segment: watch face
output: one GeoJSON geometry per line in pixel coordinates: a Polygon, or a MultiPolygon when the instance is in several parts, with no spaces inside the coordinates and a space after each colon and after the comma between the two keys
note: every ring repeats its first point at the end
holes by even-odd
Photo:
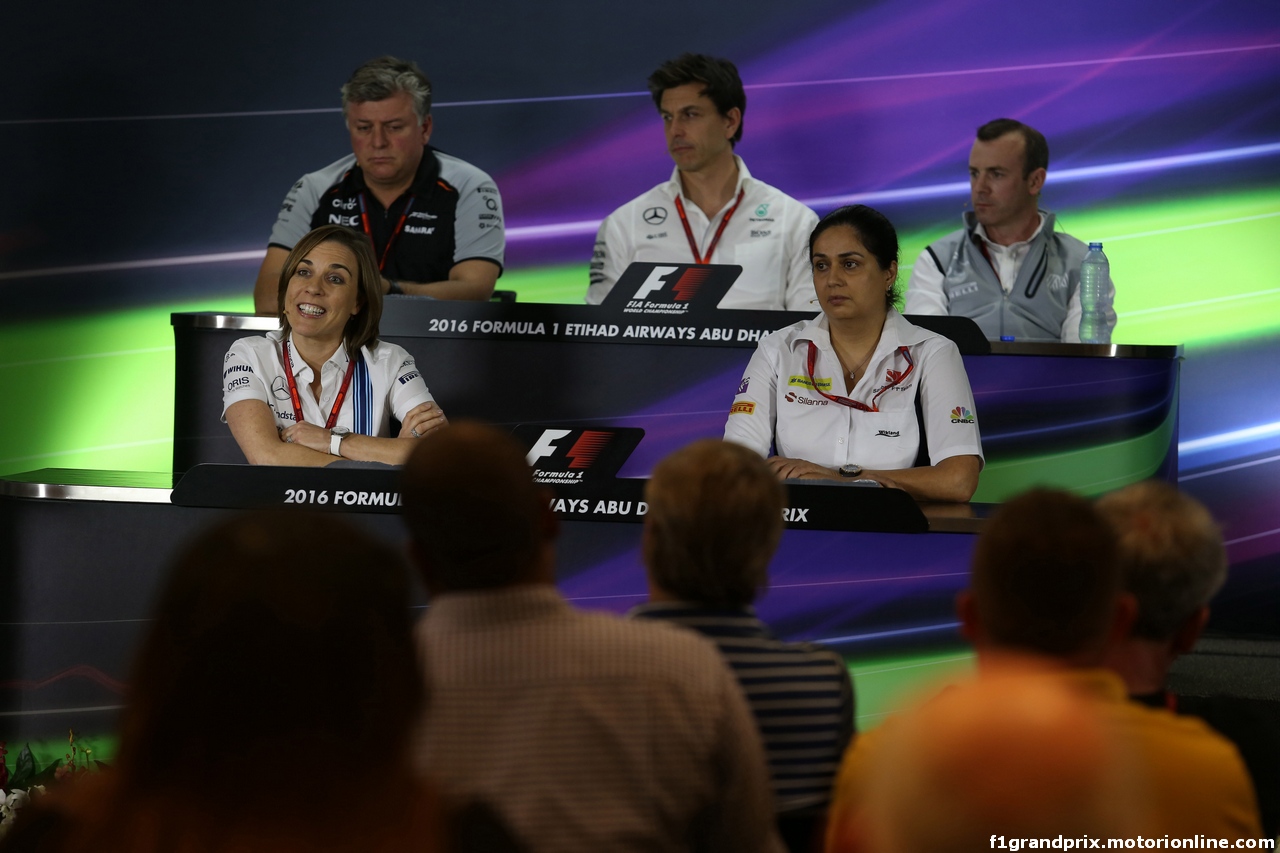
{"type": "Polygon", "coordinates": [[[350,433],[349,429],[345,427],[338,426],[331,429],[331,435],[346,435],[350,433]]]}
{"type": "Polygon", "coordinates": [[[856,477],[861,474],[863,470],[862,466],[854,464],[841,466],[838,470],[840,474],[845,477],[856,477]]]}

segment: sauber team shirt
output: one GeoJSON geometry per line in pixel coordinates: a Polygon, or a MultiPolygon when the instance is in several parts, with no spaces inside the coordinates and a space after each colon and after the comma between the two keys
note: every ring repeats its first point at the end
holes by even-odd
{"type": "MultiPolygon", "coordinates": [[[[259,400],[271,407],[278,429],[292,426],[295,418],[281,354],[282,329],[260,336],[245,337],[233,343],[224,360],[223,383],[224,404],[222,420],[226,422],[226,409],[240,400],[259,400]]],[[[433,399],[410,354],[398,345],[381,342],[362,348],[372,387],[371,401],[374,436],[389,436],[390,415],[401,421],[414,407],[433,399]]],[[[321,369],[321,398],[318,402],[306,387],[314,380],[314,373],[293,347],[291,334],[290,341],[294,374],[305,421],[321,427],[326,423],[349,364],[345,346],[340,346],[321,369]]],[[[349,391],[340,410],[337,425],[354,430],[356,394],[349,391]]]]}
{"type": "Polygon", "coordinates": [[[952,456],[975,455],[983,460],[973,394],[958,350],[952,341],[909,323],[895,310],[890,311],[866,373],[846,396],[841,365],[831,346],[828,321],[825,314],[764,336],[749,363],[728,416],[724,438],[746,446],[767,457],[772,444],[779,456],[803,459],[831,469],[854,463],[875,471],[914,467],[921,440],[915,402],[919,396],[930,465],[952,456]],[[813,385],[825,392],[870,404],[874,397],[879,411],[865,412],[825,399],[813,385]],[[807,369],[809,341],[818,348],[811,382],[807,369]],[[907,346],[914,368],[898,349],[907,346]]]}
{"type": "Polygon", "coordinates": [[[454,265],[465,260],[484,259],[503,267],[505,243],[502,203],[496,184],[485,172],[463,161],[427,146],[410,191],[398,198],[388,210],[367,189],[354,155],[347,156],[322,169],[303,176],[287,193],[268,243],[289,250],[309,231],[324,224],[337,224],[363,231],[362,204],[378,259],[392,242],[382,270],[388,278],[424,283],[445,280],[454,265]]]}
{"type": "MultiPolygon", "coordinates": [[[[724,308],[778,310],[810,310],[816,303],[808,252],[808,238],[818,220],[816,214],[803,204],[751,176],[741,158],[735,157],[739,172],[738,186],[732,199],[712,218],[686,197],[682,199],[690,228],[701,254],[710,246],[726,212],[735,205],[738,191],[746,190],[708,262],[740,265],[744,270],[717,307],[724,308]]],[[[695,260],[674,201],[683,191],[677,168],[669,180],[616,210],[602,222],[596,239],[586,303],[601,303],[628,266],[634,262],[691,262],[695,260]]]]}

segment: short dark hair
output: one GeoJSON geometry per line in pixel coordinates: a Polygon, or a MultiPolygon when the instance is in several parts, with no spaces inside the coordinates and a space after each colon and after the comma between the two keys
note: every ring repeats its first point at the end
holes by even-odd
{"type": "Polygon", "coordinates": [[[1037,130],[1019,121],[1006,118],[1000,118],[986,123],[977,129],[976,139],[985,142],[990,142],[1011,133],[1018,133],[1024,139],[1024,159],[1023,178],[1027,177],[1034,171],[1042,168],[1047,170],[1049,163],[1049,150],[1046,138],[1037,130]]]}
{"type": "Polygon", "coordinates": [[[698,441],[665,457],[653,470],[645,491],[647,506],[644,557],[651,577],[661,589],[681,599],[716,608],[741,607],[751,604],[767,581],[767,568],[785,528],[782,515],[786,500],[783,486],[758,454],[740,445],[711,439],[698,441]]]}
{"type": "Polygon", "coordinates": [[[1059,657],[1100,652],[1108,635],[1116,601],[1122,592],[1117,540],[1112,529],[1088,500],[1066,492],[1042,488],[1029,491],[1002,505],[979,535],[972,561],[971,590],[981,623],[992,644],[1002,647],[1059,657]]]}
{"type": "Polygon", "coordinates": [[[356,69],[341,90],[343,114],[345,119],[349,104],[384,100],[400,92],[407,92],[412,97],[415,113],[421,123],[431,112],[432,90],[430,81],[415,63],[390,56],[384,56],[369,61],[356,69]]]}
{"type": "Polygon", "coordinates": [[[344,330],[344,342],[349,358],[355,359],[361,347],[377,343],[383,303],[381,276],[369,238],[362,233],[337,225],[323,225],[309,232],[295,245],[286,258],[278,283],[278,313],[286,338],[291,328],[284,310],[288,284],[301,262],[312,249],[321,244],[331,242],[345,247],[356,256],[360,311],[349,319],[344,330]]]}
{"type": "Polygon", "coordinates": [[[692,83],[700,83],[704,85],[702,92],[713,102],[721,115],[726,116],[731,109],[736,108],[740,111],[739,127],[730,141],[734,146],[742,138],[746,106],[746,97],[744,88],[735,65],[728,60],[700,54],[687,53],[663,64],[648,77],[648,87],[656,106],[661,109],[662,97],[666,90],[692,83]]]}
{"type": "Polygon", "coordinates": [[[545,525],[551,494],[534,483],[524,449],[510,436],[488,425],[463,422],[451,425],[419,443],[406,464],[402,478],[403,517],[415,545],[424,560],[428,586],[445,591],[492,589],[530,581],[540,550],[549,537],[545,525]]]}
{"type": "Polygon", "coordinates": [[[1139,611],[1131,634],[1145,639],[1168,641],[1198,609],[1207,605],[1226,580],[1228,562],[1219,526],[1203,504],[1167,483],[1150,479],[1100,497],[1096,505],[1119,537],[1120,559],[1125,587],[1136,598],[1139,611]]]}
{"type": "MultiPolygon", "coordinates": [[[[841,207],[822,217],[814,228],[809,239],[809,256],[812,263],[815,242],[820,235],[833,227],[846,226],[855,230],[864,246],[875,258],[882,269],[887,270],[899,260],[899,243],[895,228],[889,219],[876,209],[861,204],[841,207]]],[[[890,308],[902,303],[902,286],[896,277],[893,284],[886,294],[886,306],[890,308]]]]}
{"type": "Polygon", "coordinates": [[[408,569],[396,551],[331,513],[261,511],[232,517],[209,528],[183,546],[167,578],[131,673],[118,758],[122,786],[134,793],[162,788],[241,813],[242,807],[275,818],[300,811],[332,814],[344,784],[378,784],[408,751],[411,732],[425,696],[413,635],[408,569]],[[284,754],[299,777],[283,788],[274,774],[260,772],[284,754]],[[332,756],[343,755],[341,770],[332,756]]]}

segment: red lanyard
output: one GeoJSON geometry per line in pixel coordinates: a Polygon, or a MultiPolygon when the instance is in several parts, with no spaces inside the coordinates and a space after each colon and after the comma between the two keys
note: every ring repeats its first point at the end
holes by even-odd
{"type": "Polygon", "coordinates": [[[849,398],[824,392],[818,387],[818,383],[814,376],[814,368],[818,351],[817,347],[813,342],[809,341],[807,364],[808,377],[814,390],[829,400],[860,411],[871,412],[880,412],[876,403],[880,395],[899,384],[909,376],[914,370],[914,362],[907,346],[900,346],[896,351],[906,359],[909,368],[900,374],[890,373],[891,382],[882,388],[874,395],[870,406],[849,398]]]}
{"type": "Polygon", "coordinates": [[[730,219],[740,204],[745,194],[745,186],[739,193],[734,203],[725,214],[708,248],[705,258],[700,254],[680,196],[676,196],[675,203],[694,258],[697,264],[708,264],[730,219]]]}
{"type": "MultiPolygon", "coordinates": [[[[283,359],[288,388],[294,410],[296,423],[304,423],[301,401],[292,369],[289,344],[287,340],[282,343],[283,359]]],[[[355,360],[350,360],[345,376],[324,429],[331,430],[336,424],[339,412],[349,388],[355,367],[355,360]]]]}
{"type": "MultiPolygon", "coordinates": [[[[410,196],[400,217],[382,252],[379,262],[379,271],[383,270],[390,250],[406,223],[409,214],[414,202],[414,196],[410,196]]],[[[362,191],[359,196],[361,212],[361,222],[363,230],[373,244],[374,240],[369,220],[365,195],[362,191]]]]}

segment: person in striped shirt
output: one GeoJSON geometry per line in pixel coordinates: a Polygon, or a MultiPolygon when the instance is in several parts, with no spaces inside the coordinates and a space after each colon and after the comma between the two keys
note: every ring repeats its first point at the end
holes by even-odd
{"type": "Polygon", "coordinates": [[[854,690],[848,670],[839,653],[812,643],[781,641],[757,616],[752,603],[768,581],[767,568],[783,532],[784,488],[759,456],[740,444],[704,439],[671,454],[657,465],[646,488],[647,507],[642,548],[648,575],[650,602],[632,610],[632,617],[669,621],[697,631],[716,643],[736,674],[755,716],[765,744],[783,840],[793,849],[809,849],[809,839],[825,813],[833,780],[845,748],[854,735],[854,690]]]}

